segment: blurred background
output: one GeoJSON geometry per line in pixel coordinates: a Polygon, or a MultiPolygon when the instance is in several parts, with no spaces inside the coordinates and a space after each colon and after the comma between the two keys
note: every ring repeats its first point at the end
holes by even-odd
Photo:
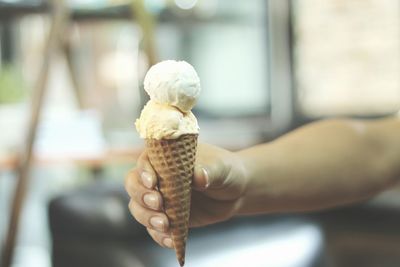
{"type": "MultiPolygon", "coordinates": [[[[292,129],[315,120],[339,116],[362,118],[374,118],[396,114],[400,107],[400,2],[393,0],[268,0],[239,1],[217,0],[0,0],[0,227],[1,267],[128,266],[177,267],[174,252],[157,247],[128,213],[128,198],[123,188],[124,176],[133,166],[144,145],[134,129],[134,122],[147,99],[142,87],[143,77],[150,65],[165,59],[186,60],[194,66],[200,76],[203,91],[194,112],[201,127],[200,140],[235,150],[271,140],[292,129]]],[[[187,266],[242,266],[295,267],[400,266],[400,189],[394,189],[364,204],[311,214],[295,215],[286,214],[234,219],[228,222],[191,231],[187,251],[187,266]]]]}

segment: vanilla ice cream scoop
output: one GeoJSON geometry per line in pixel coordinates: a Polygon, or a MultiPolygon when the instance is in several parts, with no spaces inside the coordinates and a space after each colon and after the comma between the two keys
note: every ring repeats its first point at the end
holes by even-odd
{"type": "Polygon", "coordinates": [[[195,104],[200,92],[200,80],[194,68],[189,63],[182,61],[166,60],[152,66],[147,73],[144,80],[144,88],[152,100],[160,104],[165,104],[173,106],[184,112],[189,112],[195,104]]]}
{"type": "Polygon", "coordinates": [[[140,117],[135,124],[141,138],[158,139],[156,140],[165,139],[175,139],[185,134],[198,134],[199,129],[196,117],[194,116],[192,112],[183,113],[175,107],[168,105],[157,103],[151,99],[145,106],[142,111],[140,117]]]}

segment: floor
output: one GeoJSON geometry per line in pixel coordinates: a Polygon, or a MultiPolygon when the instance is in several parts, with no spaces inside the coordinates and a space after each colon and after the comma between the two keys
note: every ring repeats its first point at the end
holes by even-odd
{"type": "MultiPolygon", "coordinates": [[[[187,246],[187,266],[196,267],[212,267],[216,266],[225,267],[242,267],[245,263],[253,267],[265,267],[269,266],[278,267],[320,267],[325,266],[323,261],[324,247],[324,239],[320,228],[312,223],[304,221],[299,221],[291,218],[289,219],[280,219],[274,222],[266,223],[262,221],[252,221],[241,223],[222,229],[215,228],[204,234],[204,231],[192,231],[189,242],[187,246]]],[[[165,267],[176,267],[176,260],[173,251],[152,248],[151,252],[145,251],[140,255],[159,255],[156,257],[147,257],[144,261],[146,266],[165,267]]]]}
{"type": "MultiPolygon", "coordinates": [[[[62,190],[66,190],[75,186],[85,181],[75,178],[80,176],[76,168],[69,166],[64,166],[61,168],[55,167],[51,168],[47,167],[43,168],[38,167],[33,169],[30,184],[29,191],[25,201],[20,223],[19,230],[13,263],[11,267],[51,267],[51,249],[50,234],[48,228],[47,208],[48,200],[53,196],[62,190]]],[[[9,217],[9,209],[11,202],[12,195],[15,189],[16,177],[14,173],[7,171],[0,171],[0,215],[0,238],[3,243],[5,236],[6,227],[9,217]]]]}

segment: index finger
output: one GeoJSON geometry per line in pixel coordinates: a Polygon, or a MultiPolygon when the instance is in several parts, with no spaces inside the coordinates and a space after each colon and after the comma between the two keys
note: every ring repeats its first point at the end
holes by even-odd
{"type": "Polygon", "coordinates": [[[145,150],[140,156],[138,159],[137,166],[137,170],[140,176],[142,184],[148,189],[152,189],[156,186],[157,182],[157,176],[155,171],[150,162],[148,157],[147,150],[145,150]]]}

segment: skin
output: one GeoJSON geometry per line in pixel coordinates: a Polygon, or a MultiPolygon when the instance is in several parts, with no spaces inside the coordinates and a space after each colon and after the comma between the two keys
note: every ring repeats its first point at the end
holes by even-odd
{"type": "MultiPolygon", "coordinates": [[[[269,143],[259,145],[237,152],[232,152],[206,144],[199,144],[194,175],[190,227],[203,226],[226,220],[237,215],[247,215],[263,213],[296,212],[313,211],[365,200],[385,190],[398,183],[400,175],[400,121],[396,117],[378,120],[365,121],[345,120],[326,120],[307,125],[289,133],[269,143]]],[[[163,247],[173,248],[168,232],[168,218],[162,211],[162,197],[155,187],[157,180],[156,176],[145,151],[139,158],[137,167],[127,175],[125,185],[131,199],[129,206],[131,212],[137,221],[144,225],[154,240],[163,247]]]]}

